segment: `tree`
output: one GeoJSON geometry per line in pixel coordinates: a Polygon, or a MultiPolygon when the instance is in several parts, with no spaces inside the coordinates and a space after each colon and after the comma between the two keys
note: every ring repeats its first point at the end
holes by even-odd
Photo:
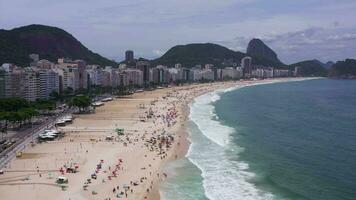
{"type": "Polygon", "coordinates": [[[30,105],[28,101],[24,99],[18,98],[8,98],[6,99],[1,99],[0,102],[0,111],[17,111],[24,108],[28,108],[30,105]]]}
{"type": "Polygon", "coordinates": [[[62,101],[63,99],[63,95],[59,94],[57,91],[53,90],[50,94],[49,96],[52,97],[50,98],[56,101],[62,101]]]}
{"type": "Polygon", "coordinates": [[[75,107],[79,108],[80,113],[81,112],[87,108],[91,105],[91,100],[88,96],[84,96],[80,95],[82,96],[76,96],[71,99],[70,105],[71,107],[75,107]]]}
{"type": "Polygon", "coordinates": [[[0,112],[0,131],[2,134],[2,139],[5,133],[6,134],[7,134],[8,124],[8,113],[6,112],[0,112]]]}
{"type": "Polygon", "coordinates": [[[33,107],[38,110],[51,110],[55,109],[56,106],[54,102],[46,100],[39,100],[33,103],[33,107]]]}

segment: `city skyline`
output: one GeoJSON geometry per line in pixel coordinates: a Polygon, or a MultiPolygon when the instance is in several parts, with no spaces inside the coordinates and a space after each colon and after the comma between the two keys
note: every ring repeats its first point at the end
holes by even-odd
{"type": "Polygon", "coordinates": [[[132,49],[135,53],[135,57],[156,58],[160,56],[170,48],[179,44],[212,42],[223,45],[236,51],[245,52],[249,40],[253,38],[260,38],[275,50],[282,61],[288,64],[303,60],[318,59],[324,62],[331,60],[335,61],[347,58],[354,58],[356,47],[356,22],[350,19],[355,17],[353,11],[356,7],[356,2],[349,0],[336,1],[332,0],[304,0],[296,2],[287,2],[278,0],[266,2],[259,0],[250,0],[206,1],[198,0],[186,2],[180,1],[164,1],[160,0],[127,2],[119,1],[109,1],[99,4],[95,1],[87,1],[84,7],[80,1],[70,1],[52,2],[39,0],[35,1],[22,0],[13,2],[6,2],[2,0],[0,6],[7,7],[0,14],[0,29],[9,29],[30,24],[41,24],[60,27],[72,34],[90,49],[106,57],[120,61],[124,59],[123,52],[128,49],[132,49]],[[17,13],[22,17],[13,17],[17,13]]]}

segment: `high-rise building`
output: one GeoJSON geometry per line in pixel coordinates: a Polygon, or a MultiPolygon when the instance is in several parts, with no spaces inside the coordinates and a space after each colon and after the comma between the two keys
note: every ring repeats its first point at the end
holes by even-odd
{"type": "Polygon", "coordinates": [[[252,71],[252,58],[250,57],[244,57],[241,61],[241,66],[243,69],[244,78],[250,78],[252,71]]]}
{"type": "Polygon", "coordinates": [[[133,69],[126,69],[125,71],[124,69],[122,73],[124,77],[122,77],[123,79],[122,84],[123,86],[132,85],[142,86],[143,82],[143,72],[141,70],[133,69]]]}
{"type": "Polygon", "coordinates": [[[79,77],[78,83],[79,85],[77,86],[81,89],[83,89],[87,88],[87,80],[86,69],[86,65],[85,61],[81,60],[76,60],[75,63],[77,64],[78,70],[78,79],[79,77]]]}
{"type": "Polygon", "coordinates": [[[25,73],[23,70],[19,69],[15,69],[9,72],[9,77],[7,82],[6,83],[6,91],[7,96],[6,98],[12,97],[16,97],[19,98],[23,97],[24,92],[24,88],[26,85],[26,83],[24,81],[25,77],[25,73]]]}
{"type": "Polygon", "coordinates": [[[136,67],[137,69],[142,71],[143,73],[143,80],[144,84],[146,84],[150,82],[151,81],[150,78],[150,65],[148,61],[139,61],[136,63],[136,67]]]}
{"type": "Polygon", "coordinates": [[[6,80],[7,72],[3,69],[0,67],[0,99],[6,98],[5,87],[6,87],[5,83],[6,85],[6,80]]]}
{"type": "Polygon", "coordinates": [[[39,76],[33,69],[29,68],[28,67],[25,71],[25,75],[23,80],[25,84],[24,85],[24,90],[22,98],[24,98],[29,101],[35,101],[38,99],[39,99],[40,94],[39,94],[41,90],[40,86],[39,76]]]}
{"type": "Polygon", "coordinates": [[[301,67],[297,66],[296,66],[294,70],[294,76],[296,77],[301,76],[301,67]]]}
{"type": "Polygon", "coordinates": [[[156,66],[156,67],[152,69],[153,76],[153,80],[151,80],[155,83],[167,83],[169,80],[169,72],[166,66],[160,65],[156,66]]]}
{"type": "Polygon", "coordinates": [[[30,66],[37,66],[39,59],[39,55],[37,54],[29,54],[29,58],[33,61],[30,62],[30,66]]]}
{"type": "Polygon", "coordinates": [[[131,50],[127,50],[125,53],[125,61],[129,63],[132,63],[134,60],[134,52],[131,50]]]}
{"type": "Polygon", "coordinates": [[[50,98],[50,95],[53,91],[58,92],[59,92],[59,77],[57,73],[52,70],[41,70],[37,71],[40,86],[38,87],[40,88],[39,95],[38,99],[46,99],[50,98]]]}

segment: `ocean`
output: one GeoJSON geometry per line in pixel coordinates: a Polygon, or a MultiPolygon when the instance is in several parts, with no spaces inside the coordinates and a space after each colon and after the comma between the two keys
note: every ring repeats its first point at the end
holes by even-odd
{"type": "Polygon", "coordinates": [[[196,98],[191,107],[188,129],[190,136],[191,145],[185,158],[170,163],[167,167],[171,175],[161,186],[160,192],[163,200],[195,200],[199,199],[224,200],[236,200],[240,199],[253,200],[265,199],[278,200],[282,199],[299,200],[356,200],[356,80],[346,80],[317,79],[302,81],[257,85],[234,89],[216,91],[196,98]]]}

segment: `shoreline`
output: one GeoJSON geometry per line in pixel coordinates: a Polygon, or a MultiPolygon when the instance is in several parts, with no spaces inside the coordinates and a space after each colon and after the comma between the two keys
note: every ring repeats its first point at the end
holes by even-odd
{"type": "MultiPolygon", "coordinates": [[[[4,174],[0,176],[0,194],[3,198],[11,200],[24,198],[32,199],[114,199],[121,192],[120,199],[160,199],[160,186],[164,181],[167,175],[163,169],[167,162],[185,157],[190,147],[189,134],[186,126],[189,118],[191,104],[195,98],[204,94],[218,90],[232,88],[244,84],[271,81],[269,80],[247,81],[209,83],[175,87],[137,93],[127,98],[119,98],[98,108],[94,114],[78,115],[73,124],[60,128],[66,135],[59,140],[38,144],[33,147],[29,146],[24,152],[23,157],[12,160],[4,174]],[[66,176],[69,180],[68,186],[61,189],[54,181],[59,176],[66,176]],[[79,164],[79,171],[75,173],[60,173],[58,169],[79,164]],[[114,128],[125,128],[125,136],[116,136],[114,128]],[[97,179],[90,179],[91,183],[86,183],[93,173],[97,174],[97,179]],[[152,109],[152,118],[144,118],[150,109],[152,109]],[[108,136],[116,139],[107,141],[108,136]],[[95,169],[99,163],[102,169],[95,169]]],[[[274,82],[282,79],[270,79],[274,82]]]]}
{"type": "MultiPolygon", "coordinates": [[[[250,83],[244,84],[240,84],[243,82],[236,82],[236,84],[231,87],[223,88],[218,88],[214,90],[210,91],[208,91],[199,95],[197,95],[185,106],[187,106],[186,111],[186,119],[184,125],[184,133],[186,138],[185,139],[187,144],[183,147],[187,149],[180,150],[185,153],[184,154],[179,156],[178,159],[184,157],[185,157],[194,165],[201,170],[203,170],[195,164],[189,159],[187,154],[190,150],[191,144],[191,140],[189,139],[190,135],[189,131],[186,126],[188,121],[188,120],[192,120],[189,117],[192,104],[195,100],[197,98],[201,96],[220,91],[224,92],[222,93],[234,91],[241,88],[251,86],[258,85],[273,84],[277,83],[290,82],[301,81],[318,79],[320,78],[282,78],[280,79],[261,80],[253,81],[250,83]]],[[[162,185],[165,182],[161,182],[162,185]]],[[[205,137],[210,138],[206,136],[205,134],[205,137]]],[[[169,172],[167,172],[168,174],[169,176],[169,172]]],[[[160,188],[156,189],[159,190],[160,188]]]]}
{"type": "Polygon", "coordinates": [[[97,108],[94,114],[77,115],[73,124],[58,128],[66,134],[63,138],[26,147],[21,158],[15,158],[10,162],[3,175],[0,175],[0,194],[3,198],[11,200],[24,198],[33,199],[114,199],[118,193],[122,199],[159,199],[159,185],[164,179],[165,175],[162,171],[162,167],[170,160],[185,155],[188,146],[183,123],[187,118],[187,102],[191,101],[197,94],[201,94],[214,88],[224,87],[234,84],[232,81],[219,83],[197,84],[163,89],[138,93],[126,98],[120,98],[97,108]],[[55,181],[58,176],[68,177],[69,183],[61,189],[55,181]],[[78,173],[61,173],[60,169],[79,165],[78,173]],[[125,128],[125,136],[116,136],[114,128],[125,128]],[[153,112],[152,118],[142,117],[147,115],[150,108],[153,112]],[[91,174],[95,174],[97,179],[91,178],[91,174]],[[169,134],[175,139],[171,141],[169,134]],[[108,137],[115,140],[107,141],[108,137]],[[164,144],[160,148],[158,144],[164,144]],[[89,184],[87,179],[91,179],[89,184]]]}

